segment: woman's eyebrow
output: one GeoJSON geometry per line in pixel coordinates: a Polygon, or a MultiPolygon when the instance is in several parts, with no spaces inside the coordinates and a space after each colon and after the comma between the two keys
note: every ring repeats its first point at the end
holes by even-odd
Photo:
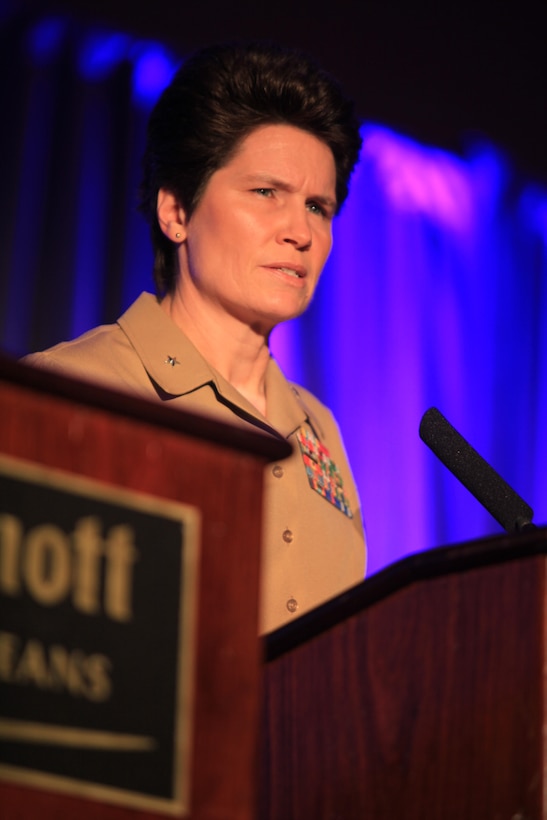
{"type": "MultiPolygon", "coordinates": [[[[258,172],[259,173],[250,174],[243,176],[243,182],[251,184],[255,184],[259,183],[265,187],[270,187],[291,193],[295,191],[295,187],[286,181],[276,177],[258,172]]],[[[326,207],[335,210],[337,205],[336,199],[331,197],[319,194],[311,194],[306,198],[313,200],[326,207]]]]}

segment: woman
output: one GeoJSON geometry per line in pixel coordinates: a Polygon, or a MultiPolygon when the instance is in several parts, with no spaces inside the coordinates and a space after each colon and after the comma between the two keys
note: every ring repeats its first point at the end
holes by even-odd
{"type": "Polygon", "coordinates": [[[200,51],[181,68],[151,113],[140,207],[150,223],[155,255],[156,297],[143,293],[115,325],[96,328],[80,338],[27,358],[30,363],[140,394],[183,408],[286,437],[294,446],[293,456],[267,471],[261,629],[270,631],[361,580],[364,573],[364,540],[357,493],[335,421],[329,411],[305,389],[288,383],[270,355],[268,341],[276,324],[300,315],[309,305],[331,246],[333,218],[347,195],[349,180],[361,143],[353,109],[333,81],[299,53],[265,46],[220,47],[200,51]]]}

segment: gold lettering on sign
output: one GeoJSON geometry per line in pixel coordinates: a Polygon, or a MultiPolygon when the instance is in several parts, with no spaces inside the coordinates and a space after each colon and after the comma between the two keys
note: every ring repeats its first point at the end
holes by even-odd
{"type": "Polygon", "coordinates": [[[29,639],[24,643],[17,635],[6,632],[0,632],[0,681],[21,686],[30,686],[46,691],[65,692],[74,697],[81,697],[94,702],[103,702],[109,699],[112,693],[112,682],[111,678],[112,664],[108,657],[100,653],[88,654],[79,649],[70,650],[58,644],[47,646],[37,639],[29,639]]]}
{"type": "Polygon", "coordinates": [[[100,583],[100,564],[103,546],[102,541],[100,523],[96,517],[86,517],[77,521],[73,535],[73,543],[76,554],[75,583],[73,598],[74,605],[77,610],[90,614],[97,614],[100,610],[100,601],[97,593],[100,583]]]}
{"type": "Polygon", "coordinates": [[[131,620],[132,616],[131,602],[132,598],[131,593],[132,567],[137,558],[137,552],[134,546],[133,530],[129,527],[122,524],[111,529],[106,542],[107,572],[105,582],[105,613],[114,620],[125,621],[131,620]]]}
{"type": "Polygon", "coordinates": [[[21,591],[19,565],[19,549],[23,536],[23,527],[21,522],[17,517],[7,514],[0,514],[0,589],[9,596],[16,597],[21,591]]]}
{"type": "Polygon", "coordinates": [[[22,572],[30,595],[39,603],[45,606],[57,604],[64,600],[70,589],[72,578],[71,568],[72,560],[70,545],[63,531],[57,526],[45,524],[31,529],[27,535],[24,543],[22,572]]]}
{"type": "Polygon", "coordinates": [[[133,528],[123,524],[111,527],[103,539],[100,519],[94,516],[84,517],[78,520],[72,533],[67,535],[59,526],[47,523],[34,527],[25,534],[22,522],[14,515],[3,513],[0,517],[0,592],[11,597],[18,597],[25,590],[41,606],[56,606],[71,597],[75,610],[88,615],[104,614],[113,620],[127,622],[133,618],[132,604],[133,567],[138,558],[133,528]]]}

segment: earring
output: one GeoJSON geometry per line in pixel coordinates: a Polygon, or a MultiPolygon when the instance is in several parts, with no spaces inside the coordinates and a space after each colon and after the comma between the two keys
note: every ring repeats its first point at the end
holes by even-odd
{"type": "Polygon", "coordinates": [[[181,233],[179,232],[178,231],[175,235],[178,240],[181,236],[181,233]]]}

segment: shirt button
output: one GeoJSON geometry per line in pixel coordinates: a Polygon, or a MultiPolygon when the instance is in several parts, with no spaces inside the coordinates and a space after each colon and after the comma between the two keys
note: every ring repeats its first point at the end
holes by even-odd
{"type": "Polygon", "coordinates": [[[284,474],[284,470],[282,466],[278,465],[275,465],[272,470],[273,475],[277,478],[281,478],[284,474]]]}
{"type": "Polygon", "coordinates": [[[298,603],[294,598],[290,598],[287,602],[286,605],[289,612],[293,613],[297,611],[298,607],[298,603]]]}
{"type": "Polygon", "coordinates": [[[293,540],[293,534],[291,530],[290,529],[286,529],[283,533],[282,535],[283,539],[286,543],[291,543],[293,540]]]}

